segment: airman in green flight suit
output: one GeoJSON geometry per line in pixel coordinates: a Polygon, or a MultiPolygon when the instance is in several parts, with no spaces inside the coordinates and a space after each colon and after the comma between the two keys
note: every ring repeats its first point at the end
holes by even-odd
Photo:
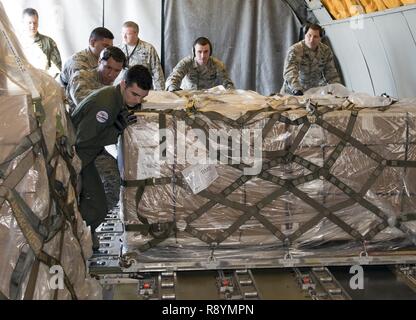
{"type": "Polygon", "coordinates": [[[137,121],[133,111],[140,109],[140,105],[152,86],[152,78],[148,69],[140,65],[132,66],[125,74],[124,78],[119,85],[106,87],[94,92],[84,99],[75,109],[71,115],[72,120],[76,130],[76,151],[82,162],[81,178],[80,211],[83,218],[91,228],[93,236],[94,249],[97,249],[98,242],[94,233],[95,229],[104,221],[108,211],[104,188],[95,164],[95,158],[103,151],[105,146],[117,143],[119,137],[127,126],[137,121]]]}

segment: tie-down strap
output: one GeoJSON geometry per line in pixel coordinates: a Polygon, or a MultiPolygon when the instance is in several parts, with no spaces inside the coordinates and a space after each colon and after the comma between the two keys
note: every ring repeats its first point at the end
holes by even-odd
{"type": "MultiPolygon", "coordinates": [[[[293,142],[284,151],[264,152],[265,157],[262,170],[256,177],[276,184],[277,189],[252,206],[227,200],[229,195],[253,178],[253,176],[241,176],[218,194],[213,194],[205,190],[197,195],[210,200],[196,210],[185,219],[186,227],[181,229],[204,242],[211,245],[218,244],[224,241],[242,226],[245,222],[254,217],[268,230],[284,243],[292,243],[320,222],[324,217],[358,241],[371,240],[380,232],[389,226],[389,220],[390,216],[364,198],[367,193],[387,167],[416,167],[416,161],[408,161],[385,159],[379,154],[353,137],[352,133],[356,123],[358,111],[350,111],[350,118],[345,131],[338,129],[323,119],[323,115],[317,111],[312,115],[306,115],[293,120],[280,112],[273,112],[267,108],[261,112],[269,112],[269,120],[263,128],[263,139],[265,139],[276,124],[280,122],[290,126],[301,126],[300,130],[293,142]],[[265,217],[261,214],[261,210],[287,192],[288,191],[316,210],[317,214],[311,219],[303,224],[293,233],[288,236],[285,235],[265,217]],[[369,177],[357,192],[329,172],[348,144],[354,147],[379,164],[374,171],[369,173],[369,177]],[[332,153],[325,161],[323,166],[319,166],[295,154],[296,151],[312,125],[318,126],[338,137],[340,141],[332,153]],[[192,227],[191,223],[213,208],[217,203],[239,211],[243,214],[228,228],[215,237],[192,227]],[[332,184],[345,194],[349,199],[328,208],[315,200],[299,189],[298,186],[319,179],[325,180],[332,184]],[[381,219],[381,222],[377,223],[364,235],[337,216],[335,212],[348,208],[357,203],[381,219]],[[269,173],[270,169],[280,164],[289,164],[294,162],[304,167],[311,173],[292,179],[282,179],[269,173]]],[[[138,188],[136,195],[136,209],[147,186],[154,186],[173,183],[177,186],[184,187],[180,173],[176,173],[173,178],[150,179],[139,181],[127,181],[122,184],[126,187],[134,187],[138,188]]],[[[179,111],[175,111],[170,114],[185,120],[188,126],[208,131],[207,124],[200,118],[190,119],[179,111]]],[[[413,232],[403,224],[404,219],[398,218],[395,227],[412,236],[413,232]]],[[[231,125],[241,127],[246,121],[236,121],[228,119],[223,121],[231,125]]],[[[211,120],[222,120],[218,114],[202,113],[211,120]]],[[[148,226],[144,227],[145,231],[151,229],[146,219],[141,219],[138,212],[139,219],[148,226]]],[[[245,165],[229,165],[242,171],[245,165]]],[[[257,113],[253,114],[246,119],[252,119],[257,113]]],[[[170,222],[166,228],[172,230],[170,222]]],[[[166,113],[162,113],[160,117],[166,117],[166,113]]],[[[173,234],[166,232],[166,236],[173,234]]],[[[166,119],[161,122],[166,124],[166,119]]]]}
{"type": "MultiPolygon", "coordinates": [[[[31,209],[16,189],[25,177],[41,155],[41,147],[42,137],[40,129],[37,129],[22,142],[13,154],[7,161],[10,162],[14,156],[23,156],[19,161],[16,167],[6,176],[2,176],[3,180],[0,186],[0,208],[7,201],[15,219],[30,248],[28,252],[21,252],[17,261],[11,277],[10,288],[10,299],[16,299],[20,297],[23,282],[26,278],[27,273],[31,269],[28,285],[25,295],[32,296],[35,289],[37,276],[39,269],[39,261],[48,261],[54,264],[49,265],[60,265],[59,261],[51,257],[46,260],[47,255],[43,250],[44,244],[53,239],[59,231],[64,232],[65,216],[71,222],[70,216],[74,217],[73,212],[67,210],[69,207],[65,202],[66,197],[62,198],[62,191],[58,184],[59,181],[55,180],[55,170],[48,170],[52,175],[48,176],[49,182],[49,189],[55,201],[57,201],[58,206],[49,206],[50,211],[47,219],[41,220],[31,209]],[[52,208],[56,208],[56,214],[51,214],[52,208]]],[[[65,283],[73,298],[76,298],[75,292],[66,275],[65,283]]],[[[76,235],[76,228],[73,233],[76,235]]]]}

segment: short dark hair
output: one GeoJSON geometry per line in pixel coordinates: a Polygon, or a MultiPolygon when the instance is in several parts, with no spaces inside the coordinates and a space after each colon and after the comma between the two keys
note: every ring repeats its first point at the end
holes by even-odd
{"type": "Polygon", "coordinates": [[[305,30],[305,36],[309,29],[311,29],[317,31],[319,31],[320,37],[323,37],[324,33],[324,30],[320,25],[312,23],[308,23],[307,25],[306,23],[305,30]]]}
{"type": "Polygon", "coordinates": [[[114,40],[114,36],[112,32],[106,28],[102,27],[98,27],[93,30],[90,35],[89,41],[95,40],[95,41],[99,40],[108,39],[114,40]]]}
{"type": "Polygon", "coordinates": [[[208,38],[204,37],[199,37],[194,41],[192,49],[193,54],[194,58],[196,56],[195,51],[195,47],[197,44],[203,46],[209,45],[210,51],[210,56],[211,56],[213,52],[213,48],[212,44],[208,38]]]}
{"type": "Polygon", "coordinates": [[[27,8],[23,10],[22,15],[22,16],[26,15],[31,16],[37,16],[35,17],[39,18],[38,12],[35,9],[31,8],[27,8]]]}
{"type": "Polygon", "coordinates": [[[103,49],[100,54],[100,59],[103,60],[108,61],[112,57],[115,61],[123,64],[123,68],[127,68],[127,61],[126,57],[124,53],[120,48],[112,46],[103,49]]]}
{"type": "Polygon", "coordinates": [[[208,44],[211,46],[211,43],[209,39],[205,37],[201,37],[197,38],[194,42],[194,46],[196,46],[198,44],[204,46],[208,44]]]}
{"type": "Polygon", "coordinates": [[[129,87],[133,85],[133,84],[137,84],[137,86],[144,90],[151,90],[152,88],[152,77],[148,69],[145,67],[141,65],[135,65],[128,69],[129,70],[125,73],[124,80],[125,82],[127,87],[129,87]]]}
{"type": "Polygon", "coordinates": [[[132,21],[128,21],[124,23],[122,27],[125,28],[134,28],[138,34],[139,32],[139,28],[138,24],[132,21]]]}

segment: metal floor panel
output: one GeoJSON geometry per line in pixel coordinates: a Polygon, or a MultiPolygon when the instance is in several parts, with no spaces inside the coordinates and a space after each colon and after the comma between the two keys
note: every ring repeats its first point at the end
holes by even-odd
{"type": "Polygon", "coordinates": [[[264,300],[310,300],[300,288],[296,281],[295,277],[293,273],[287,269],[257,269],[252,271],[255,278],[260,291],[264,300]]]}
{"type": "MultiPolygon", "coordinates": [[[[253,275],[256,281],[260,293],[264,300],[309,300],[299,287],[293,274],[290,270],[276,269],[273,270],[267,269],[265,270],[253,270],[253,275]]],[[[181,300],[219,300],[219,293],[216,284],[217,271],[191,271],[189,272],[179,272],[177,278],[176,299],[181,300]]],[[[138,284],[118,284],[114,286],[114,291],[112,297],[115,300],[142,300],[137,293],[138,284]]]]}
{"type": "Polygon", "coordinates": [[[331,271],[340,283],[350,295],[353,300],[416,300],[416,292],[411,289],[405,282],[397,278],[388,266],[366,266],[364,269],[364,290],[352,290],[349,285],[350,280],[352,275],[349,272],[349,268],[345,267],[330,267],[331,271]]]}
{"type": "MultiPolygon", "coordinates": [[[[177,278],[176,299],[181,300],[218,300],[218,292],[215,281],[216,275],[216,271],[205,271],[203,272],[183,272],[179,273],[177,278]]],[[[143,300],[137,293],[137,284],[120,284],[115,286],[113,300],[143,300]]]]}
{"type": "MultiPolygon", "coordinates": [[[[331,272],[342,287],[349,294],[353,300],[416,300],[416,291],[412,290],[405,282],[396,276],[388,266],[365,266],[364,271],[365,280],[364,283],[364,290],[352,290],[349,285],[349,281],[353,275],[349,273],[349,267],[330,267],[331,272]]],[[[290,269],[256,269],[251,271],[258,287],[259,294],[263,300],[311,300],[305,291],[302,291],[296,279],[294,272],[290,269]]],[[[220,300],[220,295],[216,283],[216,279],[219,274],[215,271],[189,271],[189,272],[177,272],[177,285],[175,289],[176,300],[220,300]]],[[[114,285],[112,292],[106,295],[107,299],[122,300],[144,300],[138,294],[138,281],[137,283],[121,284],[114,285]]]]}
{"type": "Polygon", "coordinates": [[[180,300],[215,300],[219,299],[218,290],[216,284],[216,279],[217,273],[214,271],[208,271],[206,272],[184,272],[178,274],[178,279],[177,298],[180,300]]]}

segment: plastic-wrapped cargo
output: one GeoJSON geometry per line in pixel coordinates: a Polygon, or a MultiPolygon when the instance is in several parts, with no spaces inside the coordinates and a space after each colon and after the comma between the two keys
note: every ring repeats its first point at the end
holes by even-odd
{"type": "Polygon", "coordinates": [[[76,191],[77,179],[80,168],[80,161],[73,152],[71,145],[73,138],[73,132],[67,120],[59,84],[47,74],[30,66],[24,57],[1,3],[0,5],[0,169],[0,297],[9,299],[101,299],[101,288],[97,280],[89,278],[86,261],[92,254],[91,234],[78,210],[76,191]]]}
{"type": "Polygon", "coordinates": [[[207,92],[182,92],[180,97],[149,98],[149,102],[138,115],[138,123],[126,129],[121,142],[119,163],[123,186],[121,192],[122,215],[126,226],[125,259],[138,263],[183,268],[210,267],[213,259],[224,266],[270,266],[286,257],[313,258],[357,257],[363,252],[367,254],[397,254],[399,249],[414,249],[416,226],[413,215],[415,199],[412,182],[415,172],[415,101],[401,101],[387,107],[367,108],[352,104],[347,98],[325,97],[318,99],[286,97],[264,97],[249,91],[231,91],[223,92],[214,90],[207,92]],[[207,157],[213,149],[214,157],[207,157]],[[216,152],[215,146],[223,151],[216,152]]]}

